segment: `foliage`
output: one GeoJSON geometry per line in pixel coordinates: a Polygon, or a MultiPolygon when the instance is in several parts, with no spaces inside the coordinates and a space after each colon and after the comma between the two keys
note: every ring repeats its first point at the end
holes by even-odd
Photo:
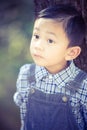
{"type": "Polygon", "coordinates": [[[10,0],[2,0],[4,1],[0,1],[0,116],[0,129],[7,130],[5,129],[12,130],[19,130],[20,124],[19,114],[19,110],[16,106],[13,101],[13,94],[15,93],[16,89],[16,81],[19,70],[19,69],[22,65],[33,61],[29,53],[29,47],[32,31],[34,15],[33,14],[33,1],[25,0],[14,1],[10,0]]]}

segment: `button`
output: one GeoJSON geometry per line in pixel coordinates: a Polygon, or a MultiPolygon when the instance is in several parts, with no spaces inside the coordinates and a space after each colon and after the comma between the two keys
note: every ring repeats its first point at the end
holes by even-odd
{"type": "Polygon", "coordinates": [[[35,93],[35,89],[34,88],[30,88],[32,89],[30,90],[31,94],[35,93]]]}
{"type": "Polygon", "coordinates": [[[68,100],[69,99],[65,96],[62,97],[63,102],[67,102],[68,100]]]}

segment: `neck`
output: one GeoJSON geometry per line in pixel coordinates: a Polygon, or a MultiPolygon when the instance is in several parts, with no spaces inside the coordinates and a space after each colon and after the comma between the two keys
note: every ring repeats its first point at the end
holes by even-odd
{"type": "Polygon", "coordinates": [[[68,66],[68,64],[65,64],[62,68],[61,65],[59,67],[58,65],[56,66],[45,67],[47,71],[51,74],[55,74],[67,68],[68,66]]]}

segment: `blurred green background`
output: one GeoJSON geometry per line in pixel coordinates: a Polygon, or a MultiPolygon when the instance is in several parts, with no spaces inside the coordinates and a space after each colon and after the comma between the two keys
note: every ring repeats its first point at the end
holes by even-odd
{"type": "Polygon", "coordinates": [[[16,89],[16,82],[19,71],[19,69],[22,65],[27,63],[32,62],[32,59],[29,52],[29,46],[32,33],[34,18],[34,8],[33,1],[31,0],[0,0],[0,130],[19,130],[20,128],[20,118],[19,109],[15,104],[13,101],[13,94],[15,93],[16,89]]]}

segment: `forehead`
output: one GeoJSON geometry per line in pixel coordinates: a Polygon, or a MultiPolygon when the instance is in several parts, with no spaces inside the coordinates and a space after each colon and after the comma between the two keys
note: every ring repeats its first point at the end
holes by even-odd
{"type": "Polygon", "coordinates": [[[54,29],[58,30],[62,30],[64,33],[63,23],[56,20],[48,19],[42,18],[40,18],[36,20],[34,26],[34,28],[42,29],[41,28],[49,30],[56,30],[54,29]]]}
{"type": "Polygon", "coordinates": [[[34,30],[38,31],[44,34],[48,32],[51,34],[54,34],[57,38],[61,37],[65,39],[69,39],[67,38],[67,34],[66,33],[63,24],[64,26],[63,22],[59,22],[61,21],[50,19],[40,18],[36,20],[34,26],[34,30]]]}
{"type": "Polygon", "coordinates": [[[39,34],[46,36],[50,35],[51,36],[55,36],[56,40],[62,43],[66,43],[64,42],[69,43],[69,40],[66,33],[65,32],[64,28],[63,27],[63,23],[56,20],[41,18],[39,20],[38,18],[35,22],[34,28],[34,32],[36,30],[38,33],[39,31],[39,34]]]}

